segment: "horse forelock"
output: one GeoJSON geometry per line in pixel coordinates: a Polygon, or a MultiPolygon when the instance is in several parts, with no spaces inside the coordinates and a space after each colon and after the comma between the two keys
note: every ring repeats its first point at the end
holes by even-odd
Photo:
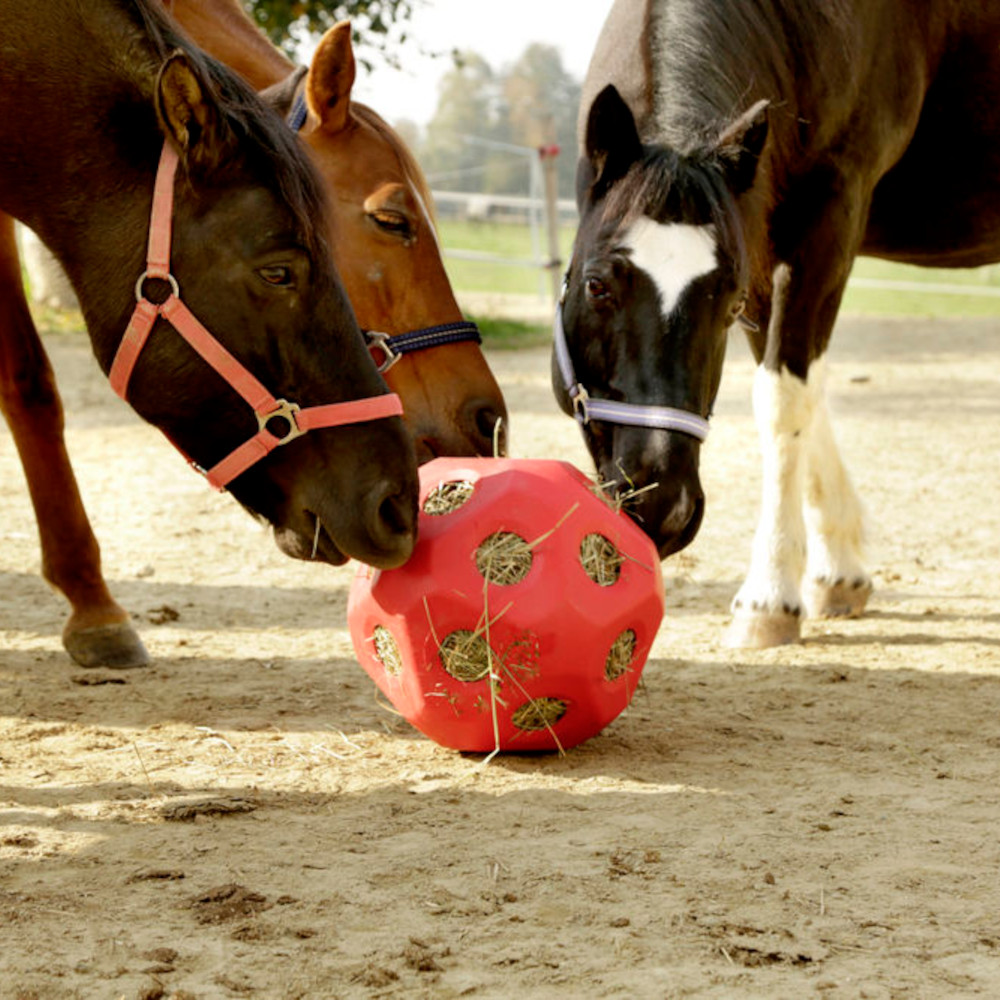
{"type": "Polygon", "coordinates": [[[749,267],[748,255],[741,217],[734,198],[726,183],[722,166],[710,155],[683,156],[667,147],[651,147],[610,190],[605,199],[601,215],[601,227],[606,231],[622,233],[644,217],[660,222],[672,222],[713,227],[720,250],[729,258],[739,284],[746,284],[749,267]]]}
{"type": "Polygon", "coordinates": [[[212,90],[219,113],[234,136],[246,160],[245,165],[261,182],[273,188],[294,214],[307,248],[313,252],[325,252],[325,195],[315,171],[302,145],[280,117],[265,106],[252,88],[232,70],[205,54],[178,32],[164,12],[162,0],[136,0],[121,6],[131,8],[139,18],[141,29],[160,64],[173,51],[181,49],[193,67],[212,90]]]}

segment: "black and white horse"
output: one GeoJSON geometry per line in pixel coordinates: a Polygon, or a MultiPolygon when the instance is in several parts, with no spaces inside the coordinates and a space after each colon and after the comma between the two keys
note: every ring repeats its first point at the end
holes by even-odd
{"type": "Polygon", "coordinates": [[[747,578],[733,601],[732,644],[760,646],[798,640],[801,615],[857,615],[863,610],[872,586],[861,557],[862,521],[859,501],[841,462],[823,401],[824,356],[854,257],[859,253],[932,266],[972,266],[1000,260],[1000,5],[979,0],[616,0],[599,39],[584,88],[577,193],[581,219],[557,321],[553,376],[559,404],[579,420],[600,474],[639,490],[632,511],[665,556],[688,545],[700,526],[705,501],[698,477],[699,449],[719,384],[728,327],[742,320],[759,365],[752,395],[765,465],[762,508],[747,578]]]}

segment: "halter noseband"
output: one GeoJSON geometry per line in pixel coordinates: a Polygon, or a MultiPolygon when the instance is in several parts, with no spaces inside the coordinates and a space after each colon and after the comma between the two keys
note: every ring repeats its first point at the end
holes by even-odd
{"type": "Polygon", "coordinates": [[[565,279],[555,314],[554,327],[554,346],[556,359],[565,388],[572,402],[575,417],[582,428],[592,420],[597,420],[624,425],[683,432],[702,442],[708,436],[709,421],[693,412],[667,406],[639,404],[590,397],[586,389],[576,378],[565,335],[562,312],[567,287],[565,279]]]}
{"type": "MultiPolygon", "coordinates": [[[[477,324],[467,321],[458,321],[427,327],[395,335],[373,330],[362,330],[363,335],[380,373],[386,372],[405,354],[434,347],[461,342],[481,343],[481,334],[477,324]]],[[[300,132],[308,119],[308,109],[300,83],[294,100],[285,121],[291,131],[300,132]]]]}
{"type": "Polygon", "coordinates": [[[203,469],[190,459],[190,464],[205,476],[211,485],[219,490],[276,448],[311,430],[403,415],[400,398],[394,393],[344,402],[303,408],[296,403],[276,398],[206,329],[181,300],[179,286],[170,269],[170,261],[174,182],[179,156],[169,142],[164,142],[155,181],[148,242],[146,268],[135,284],[136,305],[109,371],[109,380],[114,391],[125,400],[133,368],[159,316],[165,319],[206,362],[252,407],[258,422],[259,431],[210,469],[203,469]],[[162,303],[155,303],[144,296],[146,279],[160,279],[169,283],[170,293],[162,303]],[[288,429],[277,435],[268,429],[269,422],[277,418],[285,421],[288,429]]]}

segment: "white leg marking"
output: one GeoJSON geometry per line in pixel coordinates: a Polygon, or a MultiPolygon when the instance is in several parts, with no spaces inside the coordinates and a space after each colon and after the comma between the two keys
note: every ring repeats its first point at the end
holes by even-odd
{"type": "Polygon", "coordinates": [[[809,379],[812,385],[815,372],[818,392],[817,405],[807,459],[805,487],[805,520],[808,538],[808,552],[805,589],[811,614],[854,613],[861,609],[844,606],[838,613],[836,607],[822,603],[836,587],[842,591],[840,602],[853,593],[862,606],[870,589],[870,580],[863,566],[864,522],[863,508],[845,469],[835,440],[823,391],[826,375],[825,359],[811,365],[809,379]]]}
{"type": "Polygon", "coordinates": [[[658,223],[644,216],[632,225],[622,240],[622,248],[630,250],[633,263],[647,273],[655,283],[660,294],[662,315],[669,315],[676,306],[685,289],[698,277],[717,269],[716,238],[714,227],[672,223],[658,223]]]}
{"type": "Polygon", "coordinates": [[[812,422],[817,403],[816,383],[811,378],[805,383],[784,369],[776,374],[760,366],[755,374],[753,397],[754,412],[760,439],[763,467],[761,512],[753,544],[751,563],[747,578],[733,601],[733,610],[744,613],[797,614],[801,611],[800,582],[806,559],[806,535],[802,507],[805,461],[812,422]]]}

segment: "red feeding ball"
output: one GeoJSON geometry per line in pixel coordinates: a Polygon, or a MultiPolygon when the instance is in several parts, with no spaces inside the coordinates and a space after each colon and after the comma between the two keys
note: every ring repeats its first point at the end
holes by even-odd
{"type": "Polygon", "coordinates": [[[613,509],[579,470],[560,461],[501,459],[437,459],[421,467],[419,539],[411,559],[402,568],[380,571],[362,565],[353,583],[347,608],[352,640],[358,660],[392,704],[416,728],[445,747],[475,752],[565,749],[595,735],[628,706],[665,610],[659,558],[651,540],[625,515],[613,509]]]}

